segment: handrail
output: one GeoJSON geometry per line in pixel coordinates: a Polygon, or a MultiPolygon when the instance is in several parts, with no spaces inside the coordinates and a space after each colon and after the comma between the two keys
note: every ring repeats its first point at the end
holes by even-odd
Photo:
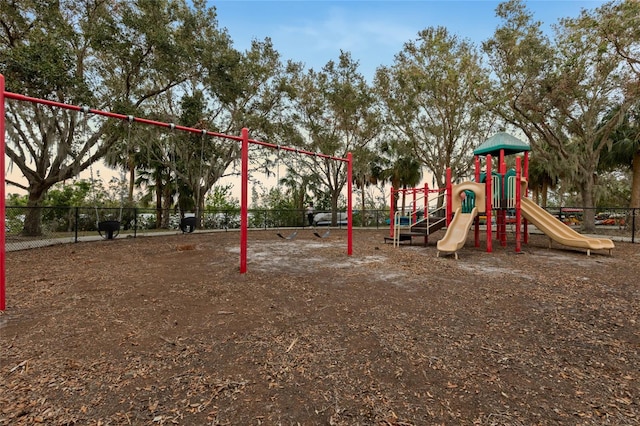
{"type": "Polygon", "coordinates": [[[506,198],[507,208],[511,209],[515,208],[516,200],[516,189],[515,184],[516,180],[516,176],[509,176],[507,179],[507,191],[506,198]]]}
{"type": "MultiPolygon", "coordinates": [[[[436,213],[442,210],[444,210],[446,211],[446,206],[444,205],[438,208],[429,213],[436,213]]],[[[426,214],[427,220],[427,227],[429,228],[431,226],[430,221],[431,214],[427,215],[426,214]]],[[[446,220],[446,212],[445,214],[442,218],[439,218],[439,220],[432,222],[435,224],[440,222],[444,220],[446,220]]]]}
{"type": "Polygon", "coordinates": [[[434,210],[429,210],[429,205],[431,201],[437,200],[444,191],[444,189],[430,189],[426,191],[423,189],[415,188],[416,191],[419,191],[423,194],[411,200],[411,208],[408,209],[408,225],[401,225],[401,217],[406,217],[405,214],[406,209],[404,208],[398,211],[394,212],[393,225],[393,243],[395,247],[400,245],[400,233],[401,229],[411,228],[416,225],[426,223],[428,231],[432,224],[436,224],[446,219],[446,213],[440,220],[431,221],[430,218],[434,212],[438,212],[447,208],[444,205],[434,210]],[[418,207],[420,201],[424,203],[424,214],[421,219],[417,219],[417,213],[423,209],[418,207]],[[434,198],[429,196],[435,194],[434,198]]]}
{"type": "Polygon", "coordinates": [[[410,204],[413,203],[411,208],[409,210],[409,215],[410,217],[414,217],[418,211],[418,207],[417,206],[419,201],[421,201],[425,199],[425,197],[424,195],[419,197],[414,200],[412,200],[410,204]]]}
{"type": "Polygon", "coordinates": [[[502,197],[503,193],[502,182],[500,176],[492,176],[492,182],[493,194],[492,204],[494,208],[501,206],[502,202],[502,197]]]}
{"type": "Polygon", "coordinates": [[[394,215],[394,230],[393,243],[394,247],[399,247],[400,237],[401,220],[399,219],[403,216],[401,216],[399,211],[396,211],[394,215]]]}

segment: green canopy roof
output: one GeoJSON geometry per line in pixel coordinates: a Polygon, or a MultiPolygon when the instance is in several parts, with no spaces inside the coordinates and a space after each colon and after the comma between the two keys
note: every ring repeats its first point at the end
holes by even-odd
{"type": "Polygon", "coordinates": [[[490,155],[495,156],[499,155],[501,150],[504,150],[504,154],[507,155],[516,154],[521,152],[530,151],[530,146],[526,143],[515,137],[505,132],[499,132],[488,139],[482,144],[474,150],[474,155],[490,155]]]}

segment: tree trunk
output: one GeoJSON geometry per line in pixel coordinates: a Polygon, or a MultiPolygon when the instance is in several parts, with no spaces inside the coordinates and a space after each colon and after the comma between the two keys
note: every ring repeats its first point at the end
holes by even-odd
{"type": "Polygon", "coordinates": [[[22,235],[32,237],[37,237],[42,235],[42,224],[41,220],[42,216],[42,202],[47,189],[38,185],[30,185],[29,190],[27,206],[23,228],[22,235]]]}
{"type": "Polygon", "coordinates": [[[547,207],[549,186],[546,180],[542,183],[541,198],[541,204],[540,204],[542,208],[546,208],[547,207]]]}
{"type": "Polygon", "coordinates": [[[332,226],[337,226],[338,220],[337,222],[338,212],[338,205],[339,195],[340,195],[339,191],[332,191],[331,196],[331,211],[332,209],[331,222],[332,226]]]}
{"type": "Polygon", "coordinates": [[[595,233],[595,214],[593,192],[595,184],[594,178],[592,174],[589,174],[586,178],[581,187],[581,194],[584,208],[582,230],[588,233],[595,233]]]}
{"type": "Polygon", "coordinates": [[[171,184],[166,184],[168,185],[164,185],[162,201],[162,215],[161,228],[166,229],[170,229],[170,210],[173,202],[172,197],[172,188],[171,184]]]}
{"type": "Polygon", "coordinates": [[[160,177],[156,174],[155,190],[156,204],[156,218],[155,225],[156,229],[161,228],[163,223],[163,207],[162,203],[163,199],[162,194],[163,196],[164,189],[161,177],[160,177]]]}
{"type": "Polygon", "coordinates": [[[407,185],[403,185],[402,188],[403,189],[402,196],[402,202],[401,204],[402,214],[404,217],[406,205],[406,193],[407,185]]]}
{"type": "Polygon", "coordinates": [[[365,218],[365,210],[366,206],[365,197],[366,192],[365,189],[365,180],[363,177],[361,184],[361,206],[360,215],[361,221],[360,226],[364,227],[365,225],[366,227],[365,218]]]}

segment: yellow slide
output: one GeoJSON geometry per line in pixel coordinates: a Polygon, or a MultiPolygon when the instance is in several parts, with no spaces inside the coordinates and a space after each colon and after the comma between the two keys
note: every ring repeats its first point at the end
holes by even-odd
{"type": "Polygon", "coordinates": [[[609,250],[609,255],[614,247],[614,243],[609,239],[603,239],[587,237],[578,233],[552,215],[528,198],[521,198],[521,211],[524,218],[534,225],[551,239],[563,245],[571,247],[587,249],[587,255],[590,255],[590,250],[605,249],[609,250]]]}
{"type": "Polygon", "coordinates": [[[452,220],[447,228],[445,236],[437,242],[438,258],[440,253],[441,252],[450,253],[454,252],[456,260],[458,258],[457,251],[464,246],[467,238],[468,232],[478,212],[477,207],[474,207],[471,213],[462,213],[461,207],[458,207],[452,220]]]}

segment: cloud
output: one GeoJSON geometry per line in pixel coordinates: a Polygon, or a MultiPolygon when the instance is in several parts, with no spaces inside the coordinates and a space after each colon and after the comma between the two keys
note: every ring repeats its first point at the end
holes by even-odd
{"type": "Polygon", "coordinates": [[[340,7],[331,7],[326,11],[325,16],[316,20],[306,19],[293,25],[283,25],[278,28],[278,38],[292,40],[306,47],[321,51],[339,52],[340,49],[353,52],[373,50],[381,46],[392,47],[400,46],[415,35],[414,31],[404,28],[401,22],[392,22],[388,16],[380,16],[369,13],[361,13],[356,9],[340,7]]]}
{"type": "Polygon", "coordinates": [[[404,26],[400,17],[389,16],[382,11],[363,11],[358,8],[334,7],[318,10],[320,16],[307,17],[275,27],[271,36],[277,49],[282,48],[286,56],[291,55],[291,59],[307,58],[303,62],[310,68],[319,69],[329,61],[337,59],[341,50],[350,52],[353,58],[360,63],[362,73],[367,77],[371,77],[376,67],[384,63],[389,63],[402,48],[404,43],[416,37],[417,31],[404,26]],[[308,58],[313,58],[312,63],[308,58]]]}

